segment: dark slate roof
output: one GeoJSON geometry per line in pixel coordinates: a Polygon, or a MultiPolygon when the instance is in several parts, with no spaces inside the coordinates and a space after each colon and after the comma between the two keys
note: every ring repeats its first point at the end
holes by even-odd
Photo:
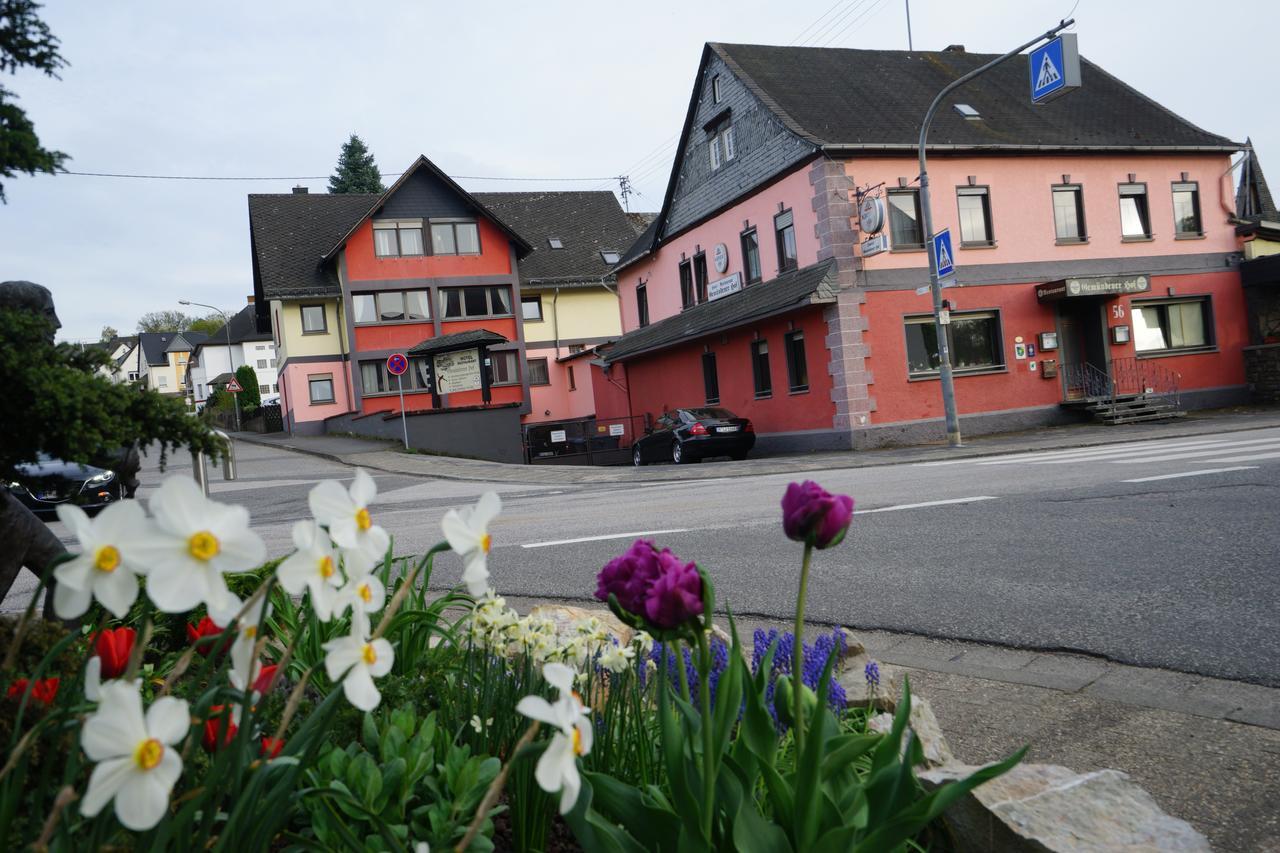
{"type": "Polygon", "coordinates": [[[138,335],[140,345],[143,349],[143,356],[148,366],[162,366],[167,364],[167,358],[165,354],[177,333],[173,332],[162,332],[160,333],[142,333],[138,335]]]}
{"type": "Polygon", "coordinates": [[[315,296],[334,296],[341,292],[332,264],[322,263],[323,256],[382,198],[379,194],[289,194],[252,194],[248,196],[256,296],[267,300],[315,296]]]}
{"type": "Polygon", "coordinates": [[[628,212],[625,214],[632,225],[637,234],[642,234],[657,217],[659,213],[655,212],[628,212]]]}
{"type": "Polygon", "coordinates": [[[430,338],[409,349],[409,355],[422,355],[482,345],[489,345],[503,343],[507,343],[508,339],[500,334],[484,329],[478,329],[430,338]]]}
{"type": "MultiPolygon", "coordinates": [[[[714,43],[709,45],[793,132],[815,144],[850,150],[915,149],[923,115],[936,94],[946,85],[997,56],[956,51],[926,52],[770,46],[714,43]]],[[[1046,104],[1031,104],[1026,59],[1013,58],[954,92],[937,114],[930,131],[930,148],[1041,150],[1239,150],[1240,145],[1196,126],[1081,57],[1082,90],[1046,104]],[[951,107],[958,103],[971,104],[983,119],[966,120],[951,107]]]]}
{"type": "Polygon", "coordinates": [[[532,252],[517,262],[522,283],[596,283],[608,276],[613,265],[604,262],[601,251],[625,252],[635,240],[636,232],[612,191],[530,192],[495,192],[475,193],[474,197],[517,232],[532,246],[532,252]],[[562,240],[563,249],[552,249],[547,241],[554,237],[562,240]]]}
{"type": "Polygon", "coordinates": [[[190,352],[197,346],[206,341],[208,337],[205,333],[189,330],[176,333],[175,332],[173,338],[164,350],[166,352],[190,352]]]}
{"type": "Polygon", "coordinates": [[[746,324],[796,308],[813,304],[833,302],[836,298],[835,263],[829,260],[798,270],[789,272],[765,283],[750,286],[734,294],[689,308],[673,316],[623,335],[603,356],[609,362],[623,361],[634,356],[746,324]]]}
{"type": "Polygon", "coordinates": [[[626,251],[613,271],[616,272],[649,254],[653,249],[658,227],[659,221],[656,217],[626,251]]]}
{"type": "Polygon", "coordinates": [[[229,322],[210,334],[204,344],[209,346],[226,345],[228,339],[226,327],[230,326],[230,342],[234,344],[249,341],[266,341],[274,339],[270,331],[260,332],[257,327],[256,308],[255,304],[248,304],[232,317],[229,322]]]}
{"type": "Polygon", "coordinates": [[[1251,140],[1246,140],[1247,154],[1243,164],[1242,172],[1236,198],[1236,213],[1240,218],[1251,221],[1266,219],[1274,221],[1278,216],[1276,207],[1255,151],[1252,147],[1251,140]]]}

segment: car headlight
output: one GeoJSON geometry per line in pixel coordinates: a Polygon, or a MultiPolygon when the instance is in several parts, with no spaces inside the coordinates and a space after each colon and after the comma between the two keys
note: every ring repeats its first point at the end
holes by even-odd
{"type": "Polygon", "coordinates": [[[85,480],[87,485],[97,485],[106,483],[115,477],[114,471],[106,470],[85,480]]]}

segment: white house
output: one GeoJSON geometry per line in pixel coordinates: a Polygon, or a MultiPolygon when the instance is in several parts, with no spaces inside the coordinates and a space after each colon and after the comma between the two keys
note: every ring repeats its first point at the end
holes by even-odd
{"type": "Polygon", "coordinates": [[[98,368],[98,373],[116,383],[141,381],[146,372],[142,359],[142,350],[137,336],[115,337],[99,345],[108,353],[112,364],[98,368]]]}
{"type": "Polygon", "coordinates": [[[228,375],[233,374],[240,367],[247,364],[254,368],[260,397],[265,400],[279,391],[275,346],[270,331],[258,332],[254,306],[251,301],[225,325],[214,332],[194,349],[188,367],[186,386],[196,405],[202,404],[212,392],[212,386],[224,384],[228,375]]]}

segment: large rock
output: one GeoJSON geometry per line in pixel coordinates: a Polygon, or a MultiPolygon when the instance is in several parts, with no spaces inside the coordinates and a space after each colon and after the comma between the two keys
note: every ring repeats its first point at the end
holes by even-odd
{"type": "Polygon", "coordinates": [[[897,668],[878,661],[879,685],[873,689],[867,684],[865,671],[867,664],[873,661],[859,642],[850,634],[848,649],[838,665],[836,678],[845,691],[847,701],[850,706],[871,704],[875,709],[891,712],[896,708],[898,698],[901,694],[901,673],[897,668]],[[854,647],[859,651],[853,652],[854,647]]]}
{"type": "MultiPolygon", "coordinates": [[[[1188,823],[1163,812],[1148,793],[1133,783],[1125,773],[1108,769],[1080,775],[1058,765],[1020,764],[1009,772],[982,785],[952,805],[945,815],[955,832],[958,852],[1008,851],[1012,853],[1042,853],[1046,851],[1194,851],[1211,851],[1208,841],[1188,823]]],[[[968,775],[978,768],[958,763],[920,773],[921,782],[928,790],[968,775]]]]}
{"type": "Polygon", "coordinates": [[[546,604],[533,607],[528,615],[532,617],[549,619],[555,624],[557,637],[561,639],[570,639],[577,633],[579,625],[593,618],[599,621],[607,631],[618,639],[619,645],[624,646],[630,643],[634,635],[633,630],[624,624],[610,611],[604,608],[582,608],[565,605],[546,604]]]}
{"type": "MultiPolygon", "coordinates": [[[[927,700],[918,696],[912,696],[909,725],[921,745],[926,767],[934,768],[953,763],[955,758],[927,700]]],[[[893,713],[881,713],[868,720],[868,730],[886,734],[891,731],[893,722],[893,713]]],[[[903,735],[904,747],[907,737],[905,731],[903,735]]]]}

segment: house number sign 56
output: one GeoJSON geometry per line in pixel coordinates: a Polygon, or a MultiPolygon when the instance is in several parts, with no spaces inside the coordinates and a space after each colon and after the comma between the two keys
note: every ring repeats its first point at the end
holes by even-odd
{"type": "Polygon", "coordinates": [[[1125,308],[1123,304],[1118,303],[1112,306],[1112,314],[1114,319],[1123,319],[1125,316],[1125,308]]]}

